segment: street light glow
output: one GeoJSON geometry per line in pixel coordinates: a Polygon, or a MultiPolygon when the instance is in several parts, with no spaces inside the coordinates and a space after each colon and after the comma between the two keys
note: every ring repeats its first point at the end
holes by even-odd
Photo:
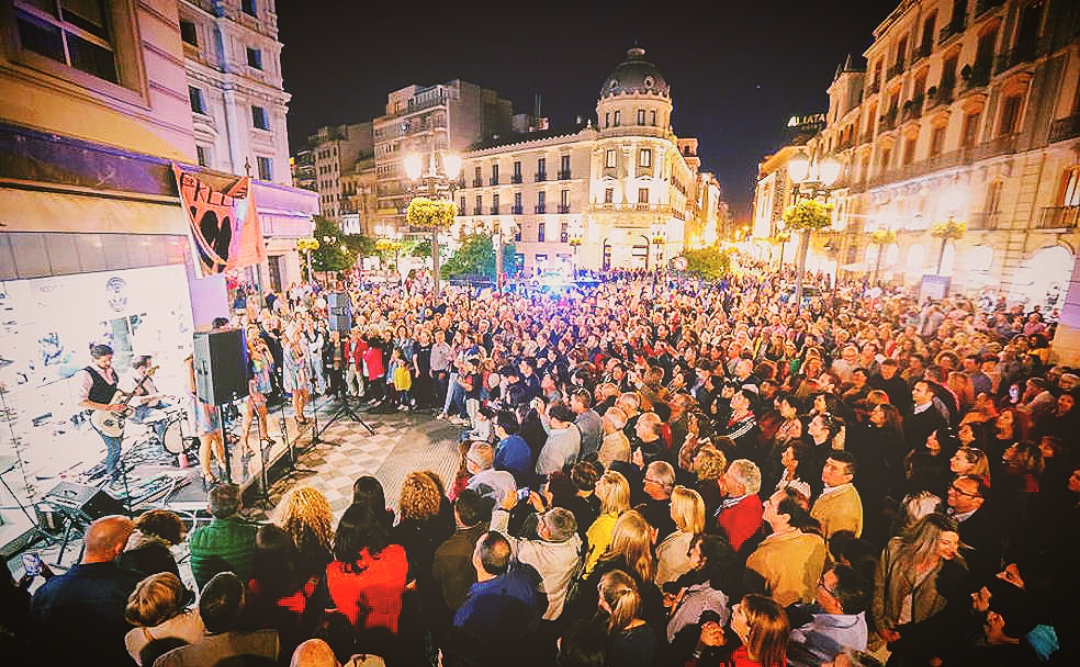
{"type": "Polygon", "coordinates": [[[403,163],[407,177],[411,180],[416,180],[420,177],[422,169],[422,159],[419,154],[411,153],[404,157],[403,163]]]}
{"type": "Polygon", "coordinates": [[[459,155],[452,153],[442,154],[443,169],[446,177],[451,180],[456,180],[461,171],[462,160],[459,155]]]}

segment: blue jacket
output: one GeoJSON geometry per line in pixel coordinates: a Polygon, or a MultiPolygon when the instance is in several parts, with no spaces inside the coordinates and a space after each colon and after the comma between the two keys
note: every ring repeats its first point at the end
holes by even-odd
{"type": "Polygon", "coordinates": [[[514,434],[500,441],[495,449],[494,464],[495,469],[510,472],[514,477],[516,482],[519,487],[529,486],[532,478],[532,452],[525,440],[520,435],[514,434]]]}
{"type": "Polygon", "coordinates": [[[547,608],[547,600],[539,591],[540,577],[532,567],[515,561],[506,573],[489,581],[476,583],[472,585],[467,599],[457,611],[454,618],[454,626],[468,629],[483,637],[496,637],[505,642],[511,642],[537,627],[543,611],[547,608]]]}

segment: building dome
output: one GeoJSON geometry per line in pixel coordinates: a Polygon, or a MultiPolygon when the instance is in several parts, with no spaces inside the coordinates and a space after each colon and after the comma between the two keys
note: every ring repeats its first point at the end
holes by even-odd
{"type": "Polygon", "coordinates": [[[650,94],[668,98],[670,94],[669,86],[656,66],[644,59],[645,49],[636,47],[628,50],[626,60],[617,66],[613,73],[607,77],[600,93],[601,99],[618,95],[635,94],[650,94]]]}

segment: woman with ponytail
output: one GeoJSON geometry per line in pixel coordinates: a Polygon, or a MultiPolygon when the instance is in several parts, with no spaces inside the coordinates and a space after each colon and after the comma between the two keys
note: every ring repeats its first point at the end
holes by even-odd
{"type": "Polygon", "coordinates": [[[601,577],[599,585],[598,617],[603,620],[610,640],[606,664],[624,667],[648,667],[654,664],[658,649],[658,641],[655,631],[641,617],[641,601],[636,583],[631,576],[620,570],[612,570],[601,577]]]}

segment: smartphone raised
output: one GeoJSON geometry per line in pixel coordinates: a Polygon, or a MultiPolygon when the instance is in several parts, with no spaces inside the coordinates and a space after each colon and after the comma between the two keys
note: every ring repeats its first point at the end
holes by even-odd
{"type": "Polygon", "coordinates": [[[32,576],[37,576],[41,574],[43,569],[43,563],[38,553],[34,552],[24,552],[22,555],[24,574],[32,576]]]}
{"type": "Polygon", "coordinates": [[[517,498],[519,501],[528,498],[530,494],[530,487],[523,487],[517,491],[517,498]]]}

